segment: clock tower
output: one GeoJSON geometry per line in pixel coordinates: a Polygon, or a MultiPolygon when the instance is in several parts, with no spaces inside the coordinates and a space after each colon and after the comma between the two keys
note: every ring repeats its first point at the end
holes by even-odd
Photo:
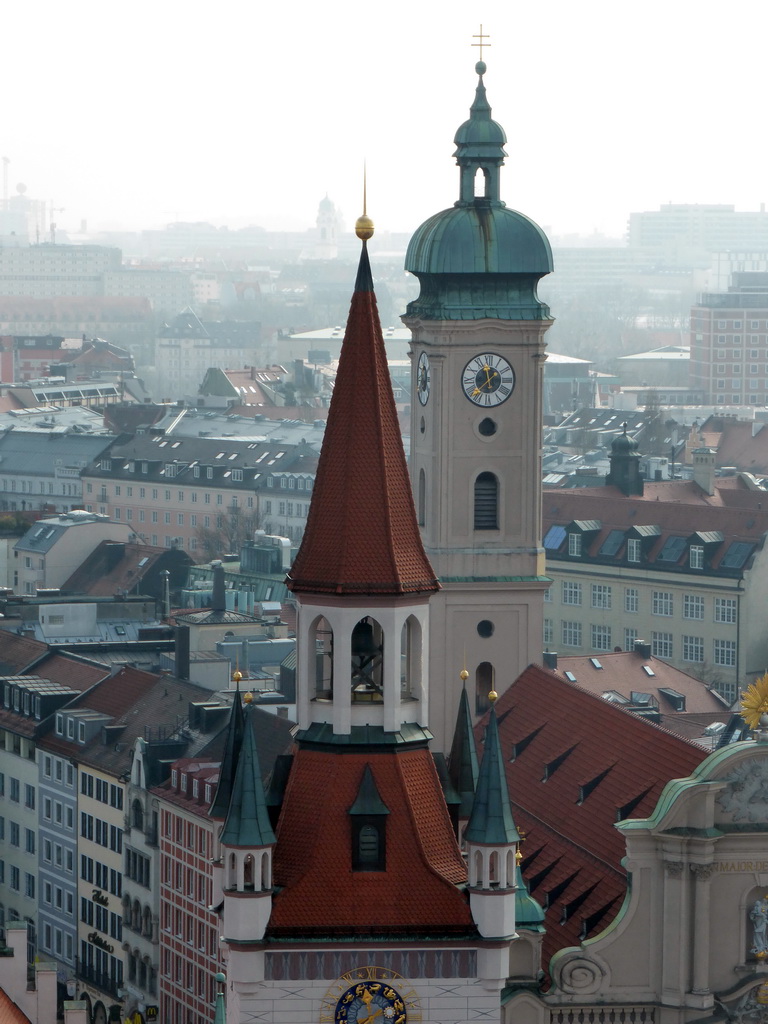
{"type": "Polygon", "coordinates": [[[460,693],[454,666],[465,662],[470,674],[473,713],[485,712],[490,689],[504,690],[531,661],[538,660],[542,645],[542,603],[547,584],[541,540],[541,426],[545,334],[552,321],[548,307],[537,298],[537,283],[552,270],[551,248],[542,230],[526,216],[507,207],[500,197],[499,174],[505,157],[505,131],[492,118],[484,84],[485,62],[476,64],[479,80],[468,120],[457,130],[455,155],[460,171],[459,198],[453,207],[436,214],[419,227],[410,242],[405,266],[420,282],[420,296],[408,305],[403,321],[412,331],[413,387],[410,467],[418,520],[426,551],[443,588],[431,601],[431,673],[446,689],[445,700],[433,701],[429,727],[445,750],[460,693]]]}

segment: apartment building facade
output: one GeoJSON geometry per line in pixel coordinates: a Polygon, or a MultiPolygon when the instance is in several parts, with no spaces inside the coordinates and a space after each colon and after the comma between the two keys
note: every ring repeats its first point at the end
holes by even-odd
{"type": "Polygon", "coordinates": [[[548,575],[554,580],[545,599],[543,649],[568,654],[633,650],[637,640],[647,641],[652,655],[712,684],[731,703],[740,689],[764,671],[768,660],[768,642],[763,625],[765,603],[768,596],[767,555],[763,541],[768,527],[768,510],[762,509],[757,491],[742,495],[746,508],[707,503],[696,482],[646,483],[644,495],[625,495],[617,487],[589,488],[544,493],[544,539],[548,575]]]}
{"type": "Polygon", "coordinates": [[[703,392],[705,401],[721,405],[742,405],[763,406],[768,404],[768,272],[738,272],[733,274],[731,287],[725,292],[703,293],[691,311],[690,384],[703,392]]]}
{"type": "Polygon", "coordinates": [[[113,521],[126,524],[147,543],[154,546],[179,547],[202,560],[208,557],[203,544],[204,530],[219,535],[220,555],[233,543],[236,551],[242,539],[249,539],[268,515],[261,503],[262,491],[281,490],[278,474],[289,474],[283,491],[288,495],[290,476],[294,477],[297,495],[299,478],[305,483],[313,473],[318,453],[307,444],[290,445],[280,441],[247,442],[234,439],[188,438],[138,436],[127,442],[118,442],[83,471],[83,492],[86,511],[109,515],[113,521]]]}

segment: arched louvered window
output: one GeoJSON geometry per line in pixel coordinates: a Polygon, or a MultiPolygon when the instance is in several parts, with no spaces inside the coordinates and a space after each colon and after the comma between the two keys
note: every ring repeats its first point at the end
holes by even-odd
{"type": "Polygon", "coordinates": [[[498,529],[498,480],[496,476],[489,472],[480,473],[475,481],[474,494],[474,530],[498,529]]]}

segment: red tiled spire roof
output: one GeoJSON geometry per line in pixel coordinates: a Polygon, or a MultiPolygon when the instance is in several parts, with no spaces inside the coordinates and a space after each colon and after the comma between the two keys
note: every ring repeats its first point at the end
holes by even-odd
{"type": "Polygon", "coordinates": [[[287,580],[292,592],[389,595],[439,590],[434,572],[425,553],[418,528],[366,248],[364,242],[349,316],[304,538],[287,580]]]}
{"type": "Polygon", "coordinates": [[[466,879],[466,871],[453,831],[430,751],[425,747],[408,751],[345,753],[300,749],[296,755],[278,826],[274,861],[275,895],[269,931],[272,936],[337,932],[378,935],[412,933],[445,935],[475,933],[467,897],[459,887],[466,879]],[[352,871],[350,809],[354,803],[366,768],[370,769],[378,793],[387,809],[385,871],[352,871]]]}

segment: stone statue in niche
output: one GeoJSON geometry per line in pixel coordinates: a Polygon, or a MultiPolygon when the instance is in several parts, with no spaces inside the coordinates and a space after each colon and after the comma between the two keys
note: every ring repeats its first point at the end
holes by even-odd
{"type": "Polygon", "coordinates": [[[756,900],[749,912],[749,916],[752,923],[753,933],[753,943],[750,951],[757,957],[761,959],[768,957],[768,895],[756,900]]]}

